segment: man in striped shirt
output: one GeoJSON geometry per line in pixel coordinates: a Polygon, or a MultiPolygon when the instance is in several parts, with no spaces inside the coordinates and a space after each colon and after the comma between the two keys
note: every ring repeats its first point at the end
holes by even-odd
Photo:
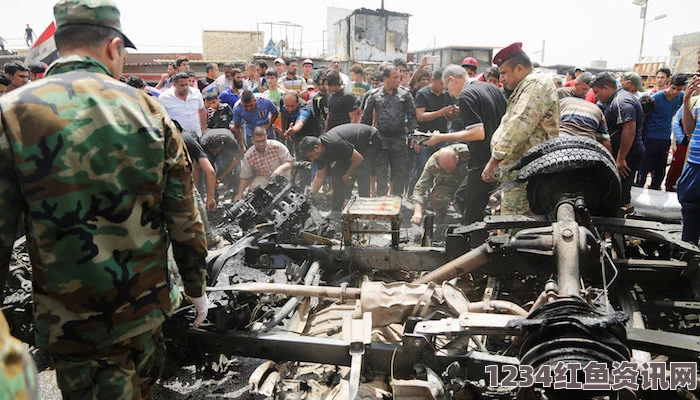
{"type": "Polygon", "coordinates": [[[612,153],[612,148],[606,122],[605,117],[602,111],[597,105],[576,96],[563,97],[559,99],[560,107],[561,122],[559,131],[560,135],[577,136],[587,137],[596,140],[612,153]]]}
{"type": "Polygon", "coordinates": [[[297,75],[298,65],[298,60],[295,58],[291,58],[288,63],[286,74],[278,79],[278,87],[283,91],[287,91],[296,90],[301,98],[305,98],[308,90],[306,79],[302,76],[297,75]]]}

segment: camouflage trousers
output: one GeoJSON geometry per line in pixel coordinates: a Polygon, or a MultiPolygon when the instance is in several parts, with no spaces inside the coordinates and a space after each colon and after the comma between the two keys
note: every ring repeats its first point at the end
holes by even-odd
{"type": "Polygon", "coordinates": [[[64,399],[72,400],[117,399],[150,399],[152,394],[152,387],[160,376],[164,365],[166,351],[162,336],[162,324],[154,330],[87,354],[76,355],[52,354],[52,358],[56,371],[57,382],[64,399]]]}
{"type": "Polygon", "coordinates": [[[407,153],[406,140],[404,136],[394,137],[388,137],[381,135],[381,147],[377,156],[375,166],[377,186],[377,196],[382,196],[387,195],[388,188],[389,167],[390,169],[393,195],[398,196],[402,195],[407,182],[409,169],[407,153]]]}
{"type": "Polygon", "coordinates": [[[527,188],[526,183],[518,184],[514,187],[512,182],[505,182],[504,185],[508,187],[501,190],[501,215],[533,215],[529,203],[527,196],[527,188]]]}
{"type": "Polygon", "coordinates": [[[457,187],[441,184],[436,184],[428,197],[429,199],[429,207],[437,213],[445,213],[448,205],[453,201],[457,187]]]}
{"type": "Polygon", "coordinates": [[[203,200],[201,194],[197,188],[194,188],[194,195],[196,204],[201,216],[202,221],[206,236],[208,239],[211,235],[210,224],[209,225],[208,217],[206,209],[206,205],[203,200]]]}

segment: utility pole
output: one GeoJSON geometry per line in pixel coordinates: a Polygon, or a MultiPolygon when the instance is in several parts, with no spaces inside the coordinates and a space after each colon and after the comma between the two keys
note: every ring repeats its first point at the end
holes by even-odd
{"type": "Polygon", "coordinates": [[[638,58],[638,62],[642,62],[642,56],[644,41],[646,22],[646,14],[647,10],[648,0],[646,0],[641,7],[641,12],[640,17],[642,20],[642,30],[640,44],[639,54],[638,58]]]}
{"type": "Polygon", "coordinates": [[[542,40],[541,58],[541,64],[544,64],[545,48],[545,39],[542,40]]]}

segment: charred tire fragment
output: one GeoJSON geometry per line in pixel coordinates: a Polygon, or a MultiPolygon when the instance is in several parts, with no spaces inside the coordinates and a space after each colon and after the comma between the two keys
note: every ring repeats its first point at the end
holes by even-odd
{"type": "MultiPolygon", "coordinates": [[[[575,140],[569,145],[557,144],[551,148],[560,147],[555,150],[545,152],[520,169],[517,180],[528,181],[528,199],[533,212],[540,215],[552,214],[560,198],[566,194],[581,194],[585,198],[587,207],[592,215],[605,216],[615,216],[621,192],[620,181],[616,166],[609,155],[602,153],[597,149],[591,149],[588,144],[578,147],[581,141],[575,140]]],[[[608,152],[603,148],[604,153],[608,152]]]]}
{"type": "Polygon", "coordinates": [[[611,154],[599,143],[595,140],[584,137],[567,136],[557,137],[535,146],[526,152],[523,156],[513,168],[515,170],[520,169],[534,160],[548,153],[558,150],[572,148],[593,150],[603,155],[615,165],[615,161],[611,154]]]}

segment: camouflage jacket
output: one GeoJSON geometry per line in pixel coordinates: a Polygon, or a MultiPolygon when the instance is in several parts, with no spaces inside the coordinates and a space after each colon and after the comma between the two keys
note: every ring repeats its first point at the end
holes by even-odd
{"type": "Polygon", "coordinates": [[[423,204],[425,200],[430,194],[434,187],[439,186],[447,186],[452,187],[456,190],[465,178],[467,173],[467,167],[469,156],[469,147],[465,144],[454,144],[446,147],[452,148],[457,154],[459,158],[459,162],[455,171],[449,173],[442,169],[438,164],[438,152],[433,153],[427,161],[419,179],[414,188],[413,197],[413,202],[417,204],[423,204]]]}
{"type": "Polygon", "coordinates": [[[16,399],[38,399],[37,386],[37,371],[33,361],[24,344],[17,339],[11,336],[9,328],[2,311],[0,311],[0,399],[5,399],[9,400],[16,399]]]}
{"type": "Polygon", "coordinates": [[[167,251],[170,239],[186,293],[191,296],[202,296],[204,289],[206,247],[202,222],[195,205],[191,176],[191,167],[182,137],[162,106],[153,98],[112,78],[107,68],[93,58],[69,56],[58,60],[49,67],[45,78],[0,97],[0,278],[6,274],[20,215],[23,211],[33,274],[34,315],[37,347],[58,353],[85,352],[139,335],[159,325],[179,303],[180,295],[167,260],[167,251]]]}
{"type": "MultiPolygon", "coordinates": [[[[535,70],[524,78],[517,86],[509,98],[507,108],[499,126],[494,133],[491,141],[492,157],[501,160],[500,167],[505,170],[520,159],[525,152],[537,144],[558,136],[560,121],[560,113],[558,95],[551,76],[539,70],[535,70]]],[[[502,181],[514,181],[515,171],[503,174],[502,181]]]]}

